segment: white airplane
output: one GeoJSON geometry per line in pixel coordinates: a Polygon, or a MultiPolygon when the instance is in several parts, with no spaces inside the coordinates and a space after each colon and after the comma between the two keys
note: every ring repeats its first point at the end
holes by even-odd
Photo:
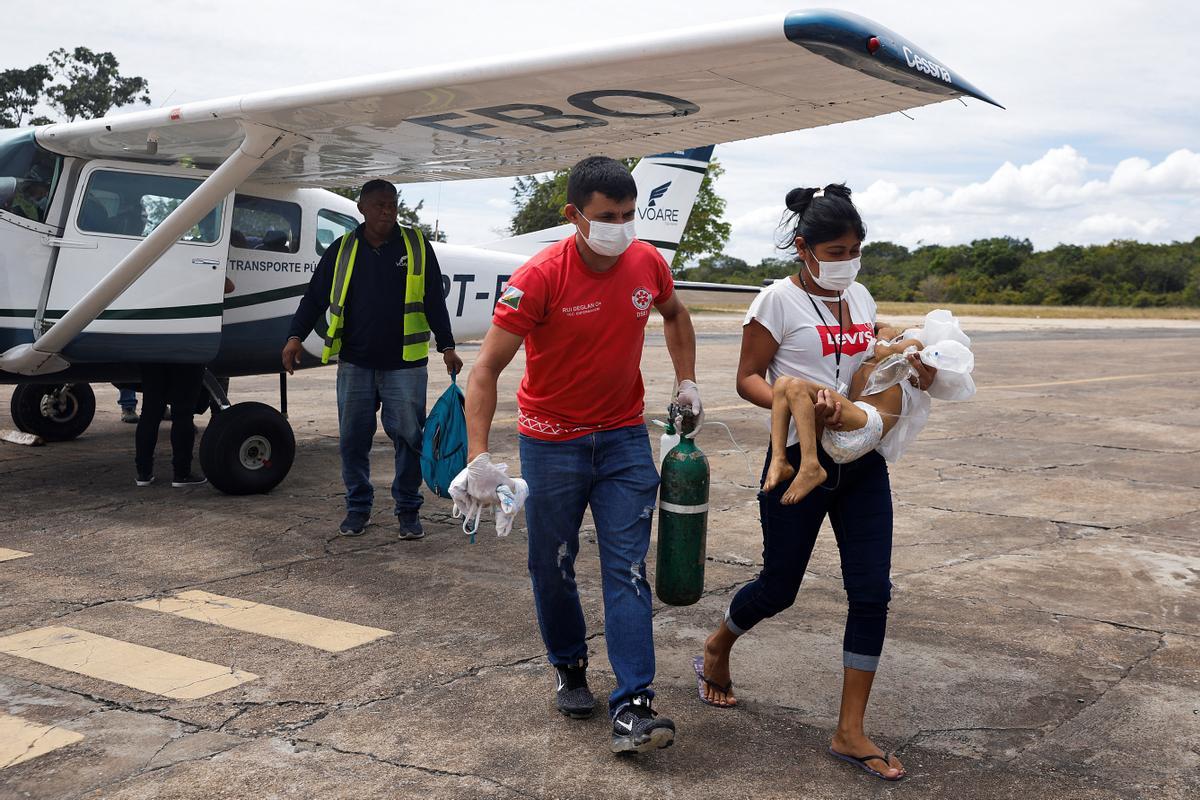
{"type": "MultiPolygon", "coordinates": [[[[867,19],[835,11],[807,11],[640,36],[600,45],[347,79],[90,120],[0,132],[0,383],[16,383],[11,405],[16,426],[52,441],[73,438],[88,428],[96,405],[88,382],[137,382],[140,362],[203,362],[214,414],[200,443],[200,464],[215,487],[230,493],[267,492],[285,478],[294,457],[294,437],[286,419],[286,384],[281,373],[281,411],[260,403],[230,404],[218,377],[277,373],[286,327],[322,251],[360,221],[353,202],[312,186],[356,185],[373,176],[399,183],[524,175],[568,167],[586,155],[639,156],[670,151],[639,162],[639,234],[672,260],[713,144],[870,117],[964,96],[999,105],[914,43],[867,19]]],[[[435,244],[457,340],[481,337],[506,279],[528,256],[571,231],[563,227],[473,247],[435,244]]],[[[306,339],[307,366],[319,365],[320,336],[306,339]]],[[[709,289],[710,285],[679,283],[680,289],[709,289]]]]}

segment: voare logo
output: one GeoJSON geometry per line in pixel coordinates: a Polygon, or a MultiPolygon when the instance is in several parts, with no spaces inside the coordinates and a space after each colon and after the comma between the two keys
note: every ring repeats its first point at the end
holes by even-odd
{"type": "Polygon", "coordinates": [[[652,208],[656,206],[656,201],[664,197],[671,185],[670,181],[652,189],[649,197],[648,208],[652,208]]]}

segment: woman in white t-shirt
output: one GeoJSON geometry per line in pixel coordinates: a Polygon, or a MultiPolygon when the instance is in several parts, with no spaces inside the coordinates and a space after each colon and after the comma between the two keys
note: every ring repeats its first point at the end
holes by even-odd
{"type": "MultiPolygon", "coordinates": [[[[901,762],[875,745],[864,733],[863,717],[883,644],[891,587],[892,509],[888,471],[883,457],[875,450],[855,461],[837,466],[821,450],[818,455],[829,479],[794,506],[780,503],[787,482],[759,494],[764,541],[764,566],[757,578],[735,593],[721,626],[706,640],[705,657],[694,660],[701,700],[713,706],[734,706],[728,656],[735,640],[759,622],[793,605],[821,525],[828,514],[840,552],[844,583],[849,603],[843,649],[844,678],[839,723],[828,752],[888,781],[905,776],[901,762]]],[[[761,407],[772,408],[772,383],[781,375],[795,376],[836,389],[844,396],[853,374],[872,353],[876,328],[876,305],[867,288],[856,282],[865,227],[844,185],[830,185],[823,189],[795,189],[788,193],[785,247],[797,251],[799,272],[767,287],[755,300],[745,318],[737,382],[739,395],[761,407]]],[[[822,394],[816,416],[835,429],[840,425],[841,405],[822,394]]],[[[795,429],[789,433],[787,456],[792,466],[799,469],[800,456],[795,429]]],[[[932,383],[934,372],[914,357],[922,389],[932,383]]]]}

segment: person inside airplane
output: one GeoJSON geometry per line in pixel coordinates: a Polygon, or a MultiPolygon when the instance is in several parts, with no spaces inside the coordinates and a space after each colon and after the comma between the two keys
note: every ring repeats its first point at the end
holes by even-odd
{"type": "Polygon", "coordinates": [[[117,232],[133,236],[141,236],[145,234],[148,217],[139,197],[136,201],[124,206],[112,220],[110,224],[114,228],[113,232],[117,232]]]}
{"type": "Polygon", "coordinates": [[[461,369],[442,288],[442,276],[434,249],[419,230],[404,228],[397,223],[397,191],[393,184],[379,179],[368,181],[359,193],[358,208],[366,221],[325,251],[292,320],[289,336],[282,353],[283,367],[290,373],[299,365],[303,340],[323,318],[318,331],[326,336],[323,362],[338,354],[337,389],[339,440],[347,513],[338,530],[349,537],[362,534],[369,521],[375,492],[370,480],[369,454],[381,403],[383,426],[395,448],[395,473],[391,491],[401,539],[419,539],[425,535],[417,512],[422,504],[420,457],[425,417],[428,352],[431,332],[448,372],[453,375],[461,369]],[[325,310],[330,309],[330,324],[323,322],[325,310]]]}
{"type": "Polygon", "coordinates": [[[273,230],[266,231],[262,243],[255,249],[277,252],[290,252],[289,239],[289,232],[282,230],[273,230]]]}
{"type": "Polygon", "coordinates": [[[50,188],[48,184],[34,179],[23,183],[9,201],[5,209],[31,220],[39,222],[45,220],[46,208],[50,188]]]}

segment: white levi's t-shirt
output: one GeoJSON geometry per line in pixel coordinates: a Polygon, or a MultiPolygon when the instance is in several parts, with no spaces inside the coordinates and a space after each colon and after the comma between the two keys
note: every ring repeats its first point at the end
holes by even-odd
{"type": "MultiPolygon", "coordinates": [[[[877,307],[869,291],[860,283],[853,283],[843,294],[849,310],[849,319],[843,314],[841,334],[836,311],[824,302],[828,299],[811,296],[792,281],[790,277],[784,277],[765,288],[754,300],[744,319],[743,326],[755,320],[768,331],[779,346],[767,370],[767,379],[772,385],[780,375],[799,377],[837,390],[845,394],[854,374],[873,353],[877,307]],[[840,368],[838,355],[840,343],[840,368]]],[[[799,441],[793,424],[789,431],[789,446],[799,441]]]]}

